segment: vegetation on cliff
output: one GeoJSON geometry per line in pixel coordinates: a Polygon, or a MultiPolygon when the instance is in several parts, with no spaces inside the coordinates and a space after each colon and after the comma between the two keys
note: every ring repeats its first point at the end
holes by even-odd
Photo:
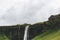
{"type": "Polygon", "coordinates": [[[60,40],[60,30],[56,30],[54,31],[49,31],[45,32],[40,35],[39,35],[32,39],[33,40],[60,40]]]}

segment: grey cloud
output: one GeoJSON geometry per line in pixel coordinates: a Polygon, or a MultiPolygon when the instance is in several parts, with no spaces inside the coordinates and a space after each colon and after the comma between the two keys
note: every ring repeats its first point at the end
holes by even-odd
{"type": "Polygon", "coordinates": [[[2,11],[4,10],[4,13],[3,12],[1,12],[1,14],[4,14],[0,17],[1,21],[0,21],[1,22],[0,25],[2,24],[2,25],[11,25],[11,24],[23,24],[23,23],[31,23],[31,24],[36,22],[47,21],[48,20],[48,18],[50,15],[55,13],[56,14],[56,11],[58,13],[59,12],[59,9],[57,8],[59,6],[55,5],[55,2],[56,2],[55,0],[10,0],[10,2],[13,2],[11,4],[9,3],[9,6],[6,6],[7,3],[6,2],[9,2],[7,0],[5,1],[6,4],[0,7],[0,8],[2,8],[2,11]],[[4,8],[2,7],[5,6],[5,11],[4,8]],[[54,6],[57,6],[56,8],[54,6]],[[52,5],[52,4],[54,4],[52,5]],[[54,5],[54,6],[53,5],[54,5]]]}

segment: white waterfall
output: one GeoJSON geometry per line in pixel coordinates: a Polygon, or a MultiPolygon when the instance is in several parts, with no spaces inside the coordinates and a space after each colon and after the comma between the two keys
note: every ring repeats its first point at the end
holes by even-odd
{"type": "Polygon", "coordinates": [[[24,39],[22,40],[27,40],[27,37],[29,25],[25,27],[24,39]]]}

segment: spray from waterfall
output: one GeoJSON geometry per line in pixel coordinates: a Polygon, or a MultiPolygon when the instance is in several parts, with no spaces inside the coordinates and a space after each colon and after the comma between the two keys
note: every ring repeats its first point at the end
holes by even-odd
{"type": "Polygon", "coordinates": [[[29,25],[25,27],[24,39],[22,40],[27,40],[27,37],[29,25]]]}

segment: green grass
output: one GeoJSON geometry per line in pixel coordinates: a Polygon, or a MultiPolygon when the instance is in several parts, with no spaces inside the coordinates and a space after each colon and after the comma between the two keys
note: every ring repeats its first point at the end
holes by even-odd
{"type": "Polygon", "coordinates": [[[49,31],[37,36],[31,40],[60,40],[60,30],[56,30],[54,31],[49,31]]]}
{"type": "Polygon", "coordinates": [[[0,34],[0,40],[9,40],[9,39],[6,35],[2,34],[0,34]]]}

